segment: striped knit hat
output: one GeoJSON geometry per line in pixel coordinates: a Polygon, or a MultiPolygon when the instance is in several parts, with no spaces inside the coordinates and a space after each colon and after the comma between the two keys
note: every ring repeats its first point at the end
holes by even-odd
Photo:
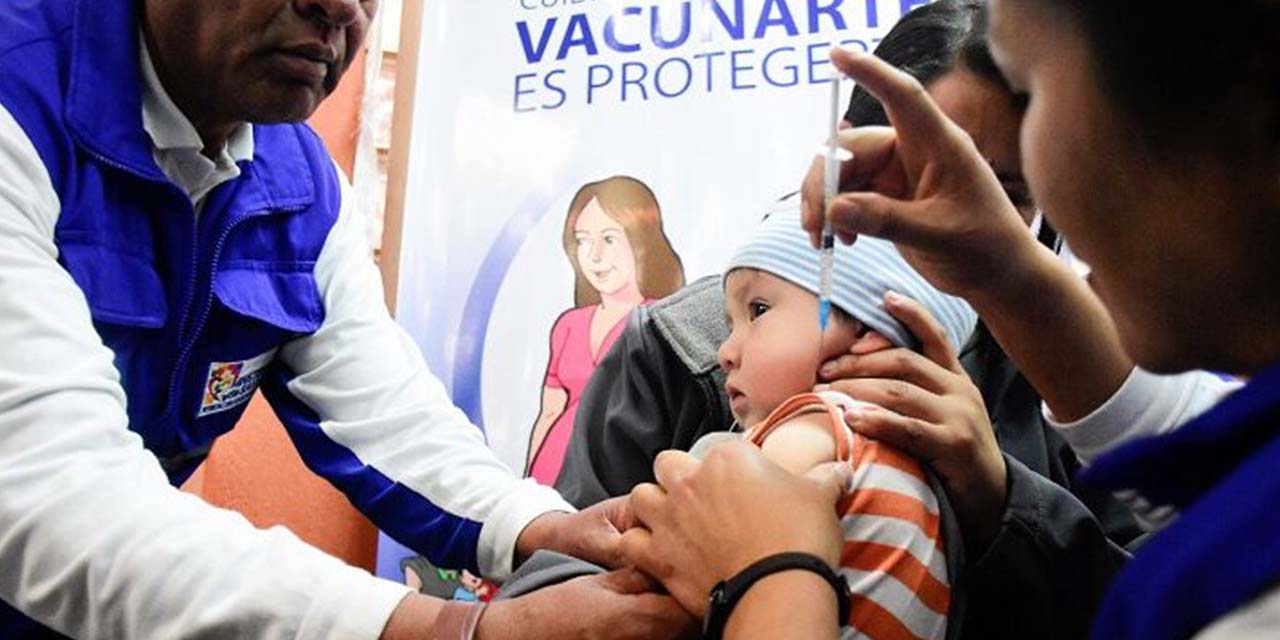
{"type": "MultiPolygon", "coordinates": [[[[891,242],[863,235],[850,247],[837,242],[834,253],[832,304],[883,335],[896,345],[917,349],[919,343],[883,306],[884,295],[891,290],[917,300],[940,322],[957,353],[969,338],[975,327],[977,315],[962,299],[939,292],[908,265],[891,242]]],[[[801,226],[800,214],[793,203],[783,202],[784,209],[775,210],[759,226],[732,259],[724,273],[740,268],[752,268],[778,276],[817,295],[820,275],[819,257],[801,226]]]]}

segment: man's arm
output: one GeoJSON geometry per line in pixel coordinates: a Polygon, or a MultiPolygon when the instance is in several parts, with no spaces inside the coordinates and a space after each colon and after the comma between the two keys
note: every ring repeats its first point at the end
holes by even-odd
{"type": "Polygon", "coordinates": [[[382,299],[381,280],[370,253],[348,184],[333,168],[342,196],[343,207],[318,259],[314,273],[325,309],[324,324],[314,333],[282,347],[273,375],[264,382],[264,391],[309,467],[332,482],[383,530],[440,566],[464,568],[499,580],[513,571],[517,538],[534,519],[550,511],[574,511],[553,490],[516,477],[487,446],[481,433],[450,400],[442,384],[430,373],[415,343],[391,318],[382,299]]]}
{"type": "Polygon", "coordinates": [[[58,263],[53,235],[60,206],[49,177],[26,135],[5,109],[0,108],[0,509],[0,599],[63,634],[82,638],[243,637],[376,637],[408,589],[350,567],[304,543],[284,529],[258,530],[236,513],[215,508],[170,486],[156,459],[128,427],[124,396],[111,353],[97,336],[82,292],[58,263]]]}
{"type": "Polygon", "coordinates": [[[1173,375],[1156,375],[1135,367],[1113,395],[1087,415],[1075,421],[1060,421],[1048,403],[1043,406],[1044,418],[1071,446],[1085,464],[1089,464],[1106,451],[1121,443],[1138,437],[1159,435],[1170,432],[1204,412],[1228,394],[1240,388],[1242,383],[1202,371],[1194,371],[1173,375]]]}
{"type": "Polygon", "coordinates": [[[971,561],[965,573],[967,604],[964,632],[966,638],[1001,637],[1011,628],[1030,638],[1077,638],[1086,636],[1095,610],[1112,578],[1131,556],[1107,537],[1090,510],[1071,493],[1007,455],[1008,483],[1007,501],[999,531],[989,546],[971,561]]]}

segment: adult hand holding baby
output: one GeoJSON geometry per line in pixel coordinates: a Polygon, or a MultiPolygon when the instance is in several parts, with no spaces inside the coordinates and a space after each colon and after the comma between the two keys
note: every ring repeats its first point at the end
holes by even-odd
{"type": "Polygon", "coordinates": [[[941,324],[918,302],[892,292],[885,296],[885,309],[902,323],[921,343],[920,353],[902,347],[860,354],[857,349],[823,365],[819,375],[835,389],[884,409],[850,412],[845,419],[852,429],[868,437],[898,447],[930,466],[941,478],[955,507],[966,542],[971,550],[984,549],[998,532],[1007,492],[1007,469],[980,393],[963,368],[941,324]]]}
{"type": "MultiPolygon", "coordinates": [[[[698,617],[706,614],[709,592],[717,582],[730,578],[757,560],[780,552],[805,552],[820,557],[833,567],[838,563],[842,540],[834,506],[850,485],[853,473],[847,464],[835,463],[818,467],[805,476],[796,476],[769,462],[757,448],[745,443],[727,443],[713,449],[701,463],[682,451],[665,451],[655,461],[656,484],[641,484],[631,494],[631,508],[639,526],[623,534],[622,553],[637,567],[660,581],[682,606],[698,617]]],[[[832,616],[822,619],[834,623],[834,596],[832,616]]],[[[830,587],[823,583],[819,585],[831,594],[830,587]]]]}
{"type": "Polygon", "coordinates": [[[518,562],[522,562],[539,549],[553,550],[613,569],[624,567],[626,562],[620,556],[619,545],[622,531],[630,528],[632,522],[626,497],[619,497],[600,502],[576,513],[553,512],[542,515],[531,522],[519,536],[516,549],[518,562]]]}

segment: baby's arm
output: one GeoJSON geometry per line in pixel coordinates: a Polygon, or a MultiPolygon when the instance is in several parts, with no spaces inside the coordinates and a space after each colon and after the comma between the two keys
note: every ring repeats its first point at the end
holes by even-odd
{"type": "MultiPolygon", "coordinates": [[[[939,640],[945,636],[950,599],[949,575],[944,550],[938,501],[921,465],[904,453],[875,441],[860,440],[854,491],[839,507],[846,540],[840,568],[849,580],[855,596],[849,622],[853,628],[875,638],[922,638],[939,640]]],[[[794,473],[803,474],[815,466],[836,459],[836,444],[829,414],[823,411],[804,413],[779,423],[760,445],[767,458],[794,473]]]]}
{"type": "Polygon", "coordinates": [[[761,446],[761,450],[768,459],[795,474],[804,474],[817,465],[836,460],[836,443],[831,431],[830,416],[824,411],[804,413],[781,422],[767,437],[761,446]]]}

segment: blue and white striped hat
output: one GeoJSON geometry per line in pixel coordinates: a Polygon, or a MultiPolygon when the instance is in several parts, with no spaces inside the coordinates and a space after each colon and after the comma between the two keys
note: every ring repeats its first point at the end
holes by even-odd
{"type": "MultiPolygon", "coordinates": [[[[896,345],[917,349],[918,342],[883,306],[884,295],[891,290],[919,301],[941,323],[957,353],[969,338],[976,325],[977,315],[963,299],[940,292],[909,266],[891,242],[863,235],[850,247],[837,242],[834,253],[832,304],[883,335],[896,345]]],[[[770,273],[817,294],[820,274],[819,257],[801,226],[800,213],[793,202],[788,202],[768,216],[730,261],[725,273],[740,268],[751,268],[770,273]]]]}

